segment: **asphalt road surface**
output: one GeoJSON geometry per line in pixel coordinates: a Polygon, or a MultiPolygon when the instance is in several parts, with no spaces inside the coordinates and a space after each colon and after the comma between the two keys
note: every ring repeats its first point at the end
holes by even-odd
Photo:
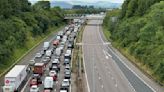
{"type": "Polygon", "coordinates": [[[87,82],[87,87],[89,91],[90,92],[153,92],[154,90],[150,87],[148,86],[142,81],[131,71],[122,63],[120,59],[108,46],[109,43],[105,43],[101,37],[100,28],[102,21],[100,20],[90,20],[87,26],[85,27],[83,35],[83,39],[82,46],[83,44],[84,63],[87,82]]]}

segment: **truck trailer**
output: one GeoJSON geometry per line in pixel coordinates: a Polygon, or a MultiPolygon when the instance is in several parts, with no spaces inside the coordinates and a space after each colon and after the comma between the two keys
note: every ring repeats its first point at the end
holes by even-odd
{"type": "Polygon", "coordinates": [[[21,89],[27,80],[27,65],[15,65],[5,76],[4,81],[3,92],[17,92],[21,91],[21,89]]]}

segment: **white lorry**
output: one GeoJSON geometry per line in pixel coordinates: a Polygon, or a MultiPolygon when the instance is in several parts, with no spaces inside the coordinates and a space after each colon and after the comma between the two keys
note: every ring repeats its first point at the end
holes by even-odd
{"type": "Polygon", "coordinates": [[[57,56],[60,56],[61,54],[61,48],[57,47],[59,48],[56,48],[56,52],[55,50],[57,56]]]}
{"type": "Polygon", "coordinates": [[[52,91],[54,84],[53,77],[45,77],[44,82],[44,89],[51,89],[52,91]]]}
{"type": "Polygon", "coordinates": [[[44,42],[43,48],[45,52],[50,46],[50,42],[44,42]]]}
{"type": "Polygon", "coordinates": [[[15,65],[5,76],[4,81],[3,92],[12,92],[19,91],[20,92],[21,88],[24,84],[25,81],[27,81],[27,66],[25,65],[15,65]]]}

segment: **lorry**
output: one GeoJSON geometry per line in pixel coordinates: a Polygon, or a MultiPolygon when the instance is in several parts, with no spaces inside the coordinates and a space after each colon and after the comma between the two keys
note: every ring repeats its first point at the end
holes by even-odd
{"type": "Polygon", "coordinates": [[[5,76],[4,81],[3,92],[16,92],[21,90],[21,89],[24,85],[27,80],[27,67],[28,69],[27,65],[15,65],[5,76]]]}
{"type": "Polygon", "coordinates": [[[56,52],[55,50],[56,53],[54,53],[58,56],[62,55],[61,54],[61,48],[56,48],[56,52]]]}
{"type": "Polygon", "coordinates": [[[50,46],[50,42],[44,42],[43,49],[45,52],[50,46]]]}
{"type": "Polygon", "coordinates": [[[53,78],[54,77],[51,77],[47,76],[46,78],[45,76],[44,83],[44,89],[51,89],[52,91],[54,83],[53,78]]]}
{"type": "Polygon", "coordinates": [[[45,64],[43,63],[36,63],[34,64],[34,68],[33,72],[36,76],[37,74],[42,76],[44,72],[45,68],[45,64]]]}

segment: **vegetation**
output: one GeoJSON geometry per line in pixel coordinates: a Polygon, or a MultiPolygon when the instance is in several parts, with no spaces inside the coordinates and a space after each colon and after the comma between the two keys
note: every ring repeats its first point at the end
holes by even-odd
{"type": "Polygon", "coordinates": [[[110,38],[112,40],[116,47],[117,47],[125,53],[129,58],[133,57],[133,59],[134,63],[138,64],[146,72],[159,82],[164,84],[164,1],[162,0],[127,0],[123,3],[121,11],[117,10],[110,11],[107,15],[105,20],[104,23],[104,27],[108,27],[108,31],[109,31],[111,35],[110,38]]]}
{"type": "Polygon", "coordinates": [[[42,39],[48,33],[53,30],[55,30],[51,28],[56,28],[63,24],[63,11],[59,8],[58,7],[50,8],[50,3],[47,1],[40,1],[35,4],[36,5],[32,5],[27,1],[29,0],[0,0],[0,44],[0,62],[1,72],[6,68],[11,65],[14,61],[29,49],[42,39]]]}
{"type": "Polygon", "coordinates": [[[101,8],[95,8],[92,6],[83,6],[79,5],[75,5],[74,4],[73,9],[69,10],[66,10],[65,13],[68,14],[96,14],[102,12],[102,11],[105,12],[105,10],[101,8]]]}

